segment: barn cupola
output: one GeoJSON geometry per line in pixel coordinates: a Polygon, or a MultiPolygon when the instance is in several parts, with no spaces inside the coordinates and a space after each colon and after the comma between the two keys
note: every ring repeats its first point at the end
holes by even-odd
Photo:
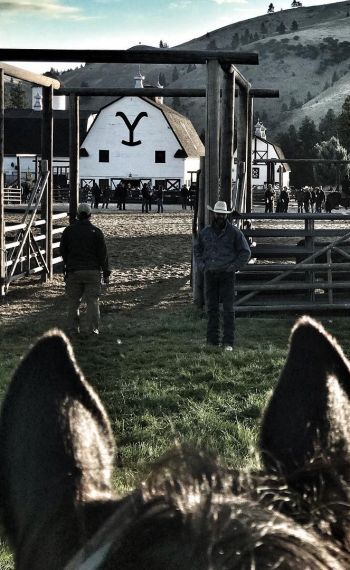
{"type": "MultiPolygon", "coordinates": [[[[163,96],[159,96],[161,95],[155,97],[155,102],[159,104],[163,104],[163,96]]],[[[164,88],[164,86],[160,84],[159,77],[158,80],[156,87],[162,89],[164,88]]]]}
{"type": "Polygon", "coordinates": [[[254,132],[255,136],[257,136],[263,139],[266,139],[266,129],[263,124],[259,119],[254,127],[254,132]]]}
{"type": "Polygon", "coordinates": [[[139,74],[134,77],[135,83],[135,88],[142,88],[144,87],[143,82],[145,78],[141,73],[141,70],[139,65],[139,74]]]}

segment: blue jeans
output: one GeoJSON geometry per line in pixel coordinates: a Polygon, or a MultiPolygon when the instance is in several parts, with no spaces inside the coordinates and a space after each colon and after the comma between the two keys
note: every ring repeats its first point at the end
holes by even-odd
{"type": "Polygon", "coordinates": [[[207,343],[214,345],[219,345],[220,341],[220,301],[223,305],[223,333],[222,344],[233,346],[234,340],[234,322],[235,318],[233,306],[234,298],[234,272],[214,271],[205,271],[205,291],[208,317],[207,332],[207,343]]]}

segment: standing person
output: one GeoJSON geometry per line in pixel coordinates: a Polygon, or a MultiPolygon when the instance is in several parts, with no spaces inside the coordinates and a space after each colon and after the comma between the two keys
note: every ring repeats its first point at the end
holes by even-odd
{"type": "Polygon", "coordinates": [[[87,333],[99,335],[100,314],[99,309],[99,298],[101,291],[101,271],[103,275],[104,284],[108,284],[111,272],[109,265],[107,250],[103,233],[100,229],[92,224],[90,220],[91,214],[90,204],[82,203],[78,206],[77,215],[78,219],[75,223],[69,226],[63,231],[60,244],[60,252],[63,259],[66,288],[66,292],[68,299],[68,334],[76,334],[80,333],[79,308],[82,298],[85,298],[87,305],[87,333]]]}
{"type": "Polygon", "coordinates": [[[91,207],[98,209],[98,207],[101,197],[101,190],[99,186],[96,182],[94,182],[92,188],[92,196],[91,207]]]}
{"type": "Polygon", "coordinates": [[[163,186],[160,185],[156,190],[157,209],[158,214],[159,213],[163,213],[164,211],[163,203],[164,195],[164,190],[163,186]]]}
{"type": "Polygon", "coordinates": [[[274,204],[275,192],[272,186],[272,184],[268,184],[265,193],[264,198],[265,196],[265,212],[268,213],[272,213],[274,208],[274,204]]]}
{"type": "Polygon", "coordinates": [[[303,192],[303,199],[304,211],[305,213],[309,213],[310,209],[311,199],[311,193],[308,186],[305,186],[303,192]]]}
{"type": "Polygon", "coordinates": [[[281,191],[280,195],[281,205],[281,212],[286,213],[288,212],[288,208],[289,200],[288,190],[286,186],[284,186],[281,191]]]}
{"type": "Polygon", "coordinates": [[[219,346],[220,324],[219,302],[223,303],[223,335],[222,344],[225,350],[232,351],[234,342],[234,311],[233,307],[234,297],[234,280],[235,274],[249,259],[251,254],[249,246],[242,232],[228,221],[227,215],[233,211],[228,211],[226,201],[217,201],[213,209],[208,205],[208,209],[214,213],[213,222],[200,231],[197,243],[194,248],[194,253],[198,268],[204,272],[206,302],[208,318],[207,331],[207,344],[219,346]]]}
{"type": "Polygon", "coordinates": [[[102,196],[102,208],[104,208],[105,207],[107,209],[109,205],[111,194],[111,189],[109,185],[108,185],[103,189],[102,196]]]}
{"type": "Polygon", "coordinates": [[[149,182],[148,187],[148,207],[150,213],[152,209],[152,200],[154,191],[149,182]]]}
{"type": "Polygon", "coordinates": [[[298,213],[303,213],[304,209],[304,192],[302,188],[298,189],[297,189],[295,194],[297,202],[298,209],[298,213]]]}
{"type": "Polygon", "coordinates": [[[149,199],[149,191],[148,186],[145,182],[142,187],[142,192],[141,190],[142,196],[142,212],[148,213],[149,199]]]}
{"type": "Polygon", "coordinates": [[[311,212],[313,213],[315,211],[316,195],[314,188],[311,187],[310,196],[311,196],[310,199],[311,212]]]}
{"type": "Polygon", "coordinates": [[[317,187],[315,192],[316,200],[315,204],[316,206],[316,211],[317,213],[321,213],[324,205],[325,199],[325,194],[322,188],[323,187],[317,187]]]}
{"type": "Polygon", "coordinates": [[[180,194],[181,194],[182,209],[187,209],[188,195],[189,195],[187,187],[184,183],[181,188],[180,194]]]}

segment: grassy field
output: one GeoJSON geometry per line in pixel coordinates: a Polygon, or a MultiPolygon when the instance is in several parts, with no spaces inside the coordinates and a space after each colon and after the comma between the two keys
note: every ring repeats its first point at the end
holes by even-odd
{"type": "MultiPolygon", "coordinates": [[[[123,494],[128,491],[147,474],[153,461],[172,446],[183,442],[219,455],[223,464],[238,467],[253,468],[258,466],[256,443],[261,413],[285,360],[290,327],[295,319],[239,318],[236,324],[236,350],[232,353],[225,353],[218,349],[208,349],[204,343],[206,319],[201,317],[193,306],[169,310],[150,310],[140,314],[114,316],[107,314],[103,316],[106,332],[96,340],[79,339],[74,342],[74,348],[78,361],[86,376],[98,392],[109,413],[117,444],[115,479],[116,492],[123,494]]],[[[1,333],[0,387],[3,392],[28,342],[28,329],[23,330],[23,323],[19,322],[10,329],[3,327],[1,333]]],[[[323,322],[349,350],[346,320],[342,319],[323,322]]],[[[0,562],[1,570],[12,568],[6,548],[0,562]]],[[[40,334],[41,325],[38,320],[30,325],[31,339],[36,331],[40,334]]]]}

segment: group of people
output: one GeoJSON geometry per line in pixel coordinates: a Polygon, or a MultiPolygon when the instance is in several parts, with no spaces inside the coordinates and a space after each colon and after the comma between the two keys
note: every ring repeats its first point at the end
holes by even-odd
{"type": "MultiPolygon", "coordinates": [[[[208,319],[207,332],[207,344],[213,346],[221,346],[228,351],[232,351],[234,343],[234,290],[235,274],[250,258],[250,248],[244,234],[228,220],[228,215],[234,210],[228,211],[226,201],[217,201],[213,209],[209,204],[208,208],[213,214],[212,223],[200,232],[194,250],[197,268],[204,276],[208,319]],[[221,339],[220,328],[220,302],[223,306],[223,333],[221,339]]],[[[69,336],[82,334],[79,310],[83,296],[87,305],[87,328],[86,333],[92,335],[99,334],[100,319],[99,302],[101,291],[101,274],[105,285],[109,284],[111,272],[105,239],[102,231],[91,222],[91,206],[87,203],[80,203],[77,210],[77,220],[63,231],[60,244],[60,251],[63,261],[63,267],[68,305],[67,327],[69,336]]]]}
{"type": "MultiPolygon", "coordinates": [[[[305,213],[312,212],[320,213],[325,207],[326,197],[322,187],[310,187],[306,186],[295,191],[295,198],[297,203],[298,213],[305,213]]],[[[289,193],[287,187],[283,187],[280,191],[275,189],[272,184],[268,184],[264,194],[265,206],[265,212],[268,213],[288,212],[288,208],[290,200],[289,193]]]]}
{"type": "Polygon", "coordinates": [[[288,210],[289,199],[289,195],[287,187],[284,187],[278,192],[275,190],[272,184],[268,184],[264,194],[265,202],[265,213],[273,213],[275,205],[276,200],[276,207],[275,212],[287,212],[288,210]]]}
{"type": "Polygon", "coordinates": [[[326,198],[325,194],[321,186],[315,188],[306,186],[296,190],[295,195],[298,207],[298,213],[303,213],[314,212],[321,213],[324,207],[326,198]]]}

